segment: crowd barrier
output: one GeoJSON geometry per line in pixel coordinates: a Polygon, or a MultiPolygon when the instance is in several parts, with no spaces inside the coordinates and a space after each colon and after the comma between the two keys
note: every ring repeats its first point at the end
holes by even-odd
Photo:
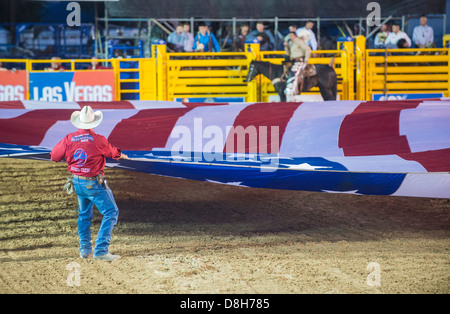
{"type": "Polygon", "coordinates": [[[365,69],[367,78],[366,82],[365,99],[370,100],[382,100],[405,99],[438,97],[448,97],[450,94],[450,61],[448,53],[449,49],[409,49],[408,54],[400,53],[395,50],[381,50],[371,49],[366,51],[366,60],[365,69]]]}
{"type": "Polygon", "coordinates": [[[102,101],[152,99],[156,99],[156,67],[154,58],[143,58],[139,59],[97,59],[100,68],[91,69],[91,59],[64,60],[34,60],[12,59],[0,59],[2,65],[10,71],[0,71],[0,100],[24,100],[47,101],[102,101]],[[58,69],[51,69],[52,62],[58,64],[58,69]]]}
{"type": "MultiPolygon", "coordinates": [[[[90,69],[91,59],[73,60],[42,60],[0,59],[7,71],[0,71],[0,100],[80,101],[149,100],[157,100],[203,102],[265,102],[277,100],[277,95],[270,81],[260,75],[251,82],[245,82],[251,60],[268,61],[279,65],[283,59],[284,52],[260,51],[259,44],[247,44],[244,52],[205,53],[168,53],[166,44],[152,46],[152,58],[120,59],[97,60],[104,67],[94,70],[90,69]],[[64,67],[64,71],[49,71],[52,62],[56,62],[64,67]]],[[[332,64],[337,75],[338,85],[338,100],[375,100],[450,97],[450,61],[449,48],[431,49],[365,49],[365,37],[360,36],[353,40],[339,43],[337,50],[314,51],[309,63],[316,64],[332,64]]],[[[322,100],[318,88],[314,88],[310,91],[301,95],[307,99],[322,100]]]]}
{"type": "Polygon", "coordinates": [[[247,67],[251,61],[251,53],[220,53],[220,54],[210,53],[204,53],[199,55],[198,53],[168,53],[165,55],[167,88],[166,89],[167,100],[187,100],[193,102],[233,102],[256,101],[256,95],[254,89],[255,83],[248,84],[244,82],[248,71],[247,67]]]}

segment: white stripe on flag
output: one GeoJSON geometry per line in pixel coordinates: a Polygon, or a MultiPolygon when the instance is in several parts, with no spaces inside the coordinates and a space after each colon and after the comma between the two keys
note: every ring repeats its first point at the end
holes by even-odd
{"type": "Polygon", "coordinates": [[[419,163],[415,161],[406,160],[396,155],[381,155],[379,156],[357,156],[335,157],[326,157],[326,159],[341,164],[350,171],[361,172],[393,173],[397,173],[420,172],[427,173],[427,170],[419,163]]]}
{"type": "Polygon", "coordinates": [[[0,119],[10,119],[18,117],[28,112],[26,109],[0,109],[0,119]]]}
{"type": "Polygon", "coordinates": [[[73,109],[80,110],[81,108],[79,104],[75,102],[54,102],[36,101],[30,100],[28,101],[24,101],[22,102],[26,109],[32,110],[39,109],[73,109]]]}
{"type": "Polygon", "coordinates": [[[328,101],[319,103],[315,102],[304,103],[299,106],[288,123],[283,137],[280,149],[280,156],[285,157],[313,157],[344,156],[343,151],[338,145],[340,126],[345,116],[351,114],[361,102],[359,101],[328,101]]]}
{"type": "Polygon", "coordinates": [[[216,152],[222,152],[225,145],[228,134],[229,128],[233,126],[236,118],[243,109],[254,103],[238,103],[230,105],[206,106],[201,106],[194,108],[178,119],[164,149],[167,150],[171,150],[174,144],[180,140],[180,138],[176,133],[185,130],[190,132],[190,143],[186,143],[187,147],[190,145],[192,151],[202,151],[205,146],[205,144],[213,140],[218,144],[215,148],[216,152]],[[209,138],[207,133],[210,133],[209,138]],[[219,146],[219,142],[222,144],[219,146]]]}
{"type": "Polygon", "coordinates": [[[429,173],[425,174],[407,174],[402,183],[396,192],[391,195],[398,196],[404,196],[427,197],[446,198],[450,198],[450,174],[446,173],[429,173]]]}
{"type": "Polygon", "coordinates": [[[450,148],[450,103],[446,102],[424,102],[416,108],[402,110],[400,116],[400,124],[399,122],[400,135],[406,135],[410,148],[412,153],[450,148]]]}

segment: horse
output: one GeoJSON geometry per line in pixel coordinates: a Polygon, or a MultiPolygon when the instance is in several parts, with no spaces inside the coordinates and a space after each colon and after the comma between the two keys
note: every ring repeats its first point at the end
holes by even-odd
{"type": "MultiPolygon", "coordinates": [[[[300,93],[309,91],[312,87],[319,87],[320,92],[324,100],[336,100],[337,92],[337,79],[335,71],[331,65],[315,65],[317,74],[316,75],[305,77],[303,81],[303,87],[300,93]]],[[[261,74],[268,78],[272,83],[276,91],[280,97],[280,102],[286,102],[285,87],[286,89],[286,78],[282,79],[284,72],[284,66],[263,61],[254,61],[250,62],[248,74],[244,82],[251,82],[257,75],[261,74]]],[[[300,82],[299,84],[299,91],[300,89],[300,82]]]]}

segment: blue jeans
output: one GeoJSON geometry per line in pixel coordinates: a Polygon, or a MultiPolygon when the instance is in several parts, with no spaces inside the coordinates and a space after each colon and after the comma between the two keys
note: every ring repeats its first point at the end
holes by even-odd
{"type": "Polygon", "coordinates": [[[104,187],[95,180],[87,180],[74,177],[73,182],[75,191],[78,197],[79,206],[78,209],[78,231],[80,246],[79,250],[83,255],[87,255],[92,252],[91,236],[91,232],[90,228],[93,215],[93,206],[95,206],[103,216],[101,224],[95,243],[94,256],[100,256],[108,253],[113,227],[117,223],[119,210],[115,202],[112,192],[108,187],[104,187]]]}

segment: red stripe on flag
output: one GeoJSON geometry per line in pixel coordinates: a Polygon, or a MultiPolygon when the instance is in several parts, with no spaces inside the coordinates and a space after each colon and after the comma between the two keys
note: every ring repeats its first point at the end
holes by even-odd
{"type": "Polygon", "coordinates": [[[132,103],[131,103],[127,101],[119,101],[101,102],[81,101],[76,103],[80,104],[80,108],[83,108],[85,106],[91,106],[94,110],[109,109],[135,109],[135,108],[132,103]]]}
{"type": "Polygon", "coordinates": [[[341,125],[339,133],[339,147],[343,149],[345,156],[359,156],[399,154],[411,152],[406,136],[401,136],[399,129],[399,119],[401,110],[415,108],[423,101],[418,101],[397,101],[389,102],[370,101],[360,104],[351,114],[346,116],[341,125]]]}
{"type": "Polygon", "coordinates": [[[280,148],[283,135],[287,124],[296,110],[302,103],[258,103],[250,105],[243,109],[236,118],[234,122],[233,129],[229,132],[223,152],[233,153],[278,153],[280,148]],[[272,134],[275,134],[274,139],[279,143],[272,143],[272,134]],[[278,131],[278,137],[276,133],[273,133],[278,131]]]}
{"type": "Polygon", "coordinates": [[[421,164],[427,171],[432,172],[450,172],[450,148],[445,149],[437,150],[432,151],[418,152],[406,154],[399,154],[400,157],[404,159],[409,160],[415,161],[421,164]]]}
{"type": "MultiPolygon", "coordinates": [[[[204,103],[185,103],[186,108],[151,109],[141,110],[135,115],[118,123],[111,133],[108,138],[112,144],[124,150],[151,150],[157,148],[165,147],[171,133],[179,118],[196,107],[208,105],[204,103]]],[[[216,104],[220,106],[225,104],[216,104]]]]}
{"type": "Polygon", "coordinates": [[[4,143],[22,145],[39,145],[42,141],[48,129],[58,121],[63,120],[70,120],[73,110],[59,109],[53,110],[34,110],[17,117],[9,119],[2,119],[0,125],[0,143],[4,143]]]}
{"type": "Polygon", "coordinates": [[[167,141],[178,119],[191,109],[185,108],[172,108],[170,109],[151,109],[141,110],[135,115],[118,123],[108,138],[112,144],[124,150],[151,150],[154,148],[165,147],[167,141]]]}
{"type": "Polygon", "coordinates": [[[0,109],[25,109],[25,107],[22,101],[2,101],[4,102],[0,102],[0,109]]]}

